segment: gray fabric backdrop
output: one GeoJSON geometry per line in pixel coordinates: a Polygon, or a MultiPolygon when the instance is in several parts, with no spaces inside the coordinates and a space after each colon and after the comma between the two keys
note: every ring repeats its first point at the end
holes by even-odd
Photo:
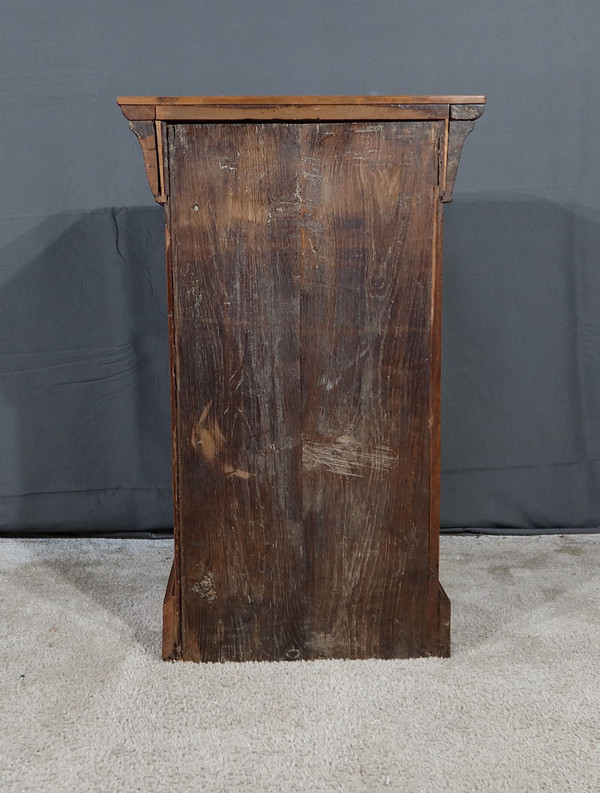
{"type": "Polygon", "coordinates": [[[156,94],[487,93],[489,106],[465,146],[453,204],[446,208],[443,387],[443,525],[447,527],[596,527],[600,522],[600,221],[597,205],[600,176],[600,5],[594,0],[529,0],[433,2],[429,0],[306,0],[302,4],[281,0],[137,0],[101,2],[26,0],[3,3],[0,36],[0,175],[0,530],[143,531],[171,526],[169,386],[162,211],[152,203],[138,145],[114,101],[117,95],[156,94]]]}

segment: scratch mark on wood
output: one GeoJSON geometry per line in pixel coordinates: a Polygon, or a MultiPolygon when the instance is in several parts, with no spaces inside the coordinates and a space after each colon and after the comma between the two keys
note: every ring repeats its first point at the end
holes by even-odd
{"type": "Polygon", "coordinates": [[[242,470],[238,468],[234,469],[230,464],[224,464],[222,469],[225,474],[229,476],[233,476],[237,477],[241,479],[249,479],[251,475],[249,472],[242,470]]]}
{"type": "Polygon", "coordinates": [[[397,460],[389,446],[366,446],[358,442],[350,435],[344,434],[329,443],[303,442],[303,468],[308,471],[321,468],[337,475],[344,476],[362,477],[366,469],[383,470],[390,469],[397,460]]]}
{"type": "Polygon", "coordinates": [[[193,447],[200,450],[202,456],[206,462],[220,469],[225,475],[237,477],[243,479],[250,479],[251,473],[240,469],[221,459],[224,451],[226,440],[215,417],[209,416],[212,405],[212,399],[204,408],[198,420],[194,425],[192,430],[191,441],[193,447]]]}

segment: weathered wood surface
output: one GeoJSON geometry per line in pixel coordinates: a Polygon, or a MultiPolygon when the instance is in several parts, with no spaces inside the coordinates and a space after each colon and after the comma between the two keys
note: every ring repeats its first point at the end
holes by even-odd
{"type": "Polygon", "coordinates": [[[439,465],[430,448],[432,275],[436,248],[438,150],[444,123],[396,123],[384,124],[172,125],[169,130],[170,202],[177,380],[178,512],[181,576],[182,658],[194,660],[246,660],[333,657],[402,657],[449,652],[446,639],[440,643],[438,582],[430,570],[430,465],[439,465]]]}
{"type": "Polygon", "coordinates": [[[434,654],[449,657],[451,644],[450,632],[451,606],[449,599],[439,581],[440,482],[441,476],[441,406],[442,294],[443,236],[443,203],[437,202],[435,209],[435,218],[433,231],[434,241],[434,255],[432,263],[431,359],[429,363],[430,377],[430,427],[429,442],[430,446],[429,517],[429,571],[432,589],[430,604],[430,610],[427,621],[430,626],[437,626],[433,630],[434,641],[437,630],[438,649],[434,654]],[[436,581],[437,585],[437,598],[435,593],[436,581]]]}
{"type": "Polygon", "coordinates": [[[175,125],[169,131],[172,249],[176,340],[179,482],[179,533],[181,570],[183,658],[195,660],[259,660],[297,657],[304,644],[305,545],[302,525],[300,467],[301,460],[299,256],[298,125],[175,125]]]}
{"type": "Polygon", "coordinates": [[[302,278],[303,509],[308,567],[307,651],[311,657],[404,657],[437,651],[437,625],[427,625],[427,606],[433,596],[429,571],[430,385],[432,265],[435,254],[434,229],[438,199],[436,190],[438,141],[443,135],[443,123],[415,123],[302,125],[301,174],[303,219],[302,278]]]}
{"type": "Polygon", "coordinates": [[[296,106],[315,105],[384,105],[405,104],[428,105],[451,104],[455,105],[476,104],[485,104],[486,96],[451,95],[288,95],[284,96],[138,96],[131,97],[121,95],[117,100],[118,104],[124,107],[147,106],[161,106],[178,105],[182,106],[221,105],[249,106],[290,105],[296,106]]]}
{"type": "MultiPolygon", "coordinates": [[[[170,354],[170,373],[172,440],[172,473],[174,536],[174,555],[172,568],[163,605],[163,641],[162,654],[164,660],[178,660],[181,656],[181,633],[182,629],[181,618],[181,550],[179,526],[179,456],[177,372],[177,337],[174,312],[174,298],[173,261],[170,230],[171,205],[166,201],[165,208],[165,233],[169,340],[170,354]]],[[[169,162],[166,129],[161,128],[160,140],[162,145],[159,154],[165,188],[169,183],[169,162]]]]}
{"type": "Polygon", "coordinates": [[[473,122],[482,115],[486,100],[484,96],[449,95],[445,96],[290,96],[268,97],[119,97],[117,101],[142,147],[149,183],[158,203],[165,204],[167,185],[162,173],[163,127],[177,122],[254,121],[272,122],[287,121],[353,121],[361,120],[381,121],[422,121],[445,120],[445,129],[440,170],[438,176],[441,197],[444,202],[451,202],[460,156],[465,138],[473,128],[473,122]]]}
{"type": "Polygon", "coordinates": [[[377,120],[420,120],[445,119],[449,117],[449,105],[317,105],[269,105],[265,106],[249,105],[217,105],[161,105],[156,107],[156,118],[173,122],[194,121],[285,121],[312,120],[316,121],[377,120]]]}
{"type": "Polygon", "coordinates": [[[275,96],[253,97],[119,97],[118,101],[125,116],[130,120],[149,119],[174,121],[261,120],[286,120],[290,121],[311,120],[338,120],[354,121],[359,119],[384,120],[424,120],[447,119],[455,112],[454,118],[476,118],[481,114],[486,97],[453,95],[439,96],[370,96],[275,96]]]}
{"type": "Polygon", "coordinates": [[[453,104],[450,109],[450,119],[455,120],[476,120],[483,114],[485,107],[485,102],[479,103],[472,103],[466,104],[453,104]]]}
{"type": "Polygon", "coordinates": [[[454,187],[463,146],[466,138],[474,128],[475,120],[452,120],[449,125],[449,130],[447,144],[444,189],[442,193],[442,200],[447,203],[452,200],[454,187]]]}
{"type": "Polygon", "coordinates": [[[162,169],[162,141],[157,139],[157,122],[150,120],[132,120],[129,124],[130,128],[137,138],[141,146],[149,185],[157,203],[164,204],[166,199],[163,188],[162,169]]]}

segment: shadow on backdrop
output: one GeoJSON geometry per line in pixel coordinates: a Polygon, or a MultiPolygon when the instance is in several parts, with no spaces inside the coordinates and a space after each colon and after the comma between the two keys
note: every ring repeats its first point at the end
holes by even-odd
{"type": "Polygon", "coordinates": [[[471,196],[457,200],[447,208],[445,231],[442,400],[442,526],[447,527],[515,528],[598,527],[600,520],[600,315],[597,308],[600,298],[600,223],[589,211],[528,197],[500,200],[471,196]]]}
{"type": "MultiPolygon", "coordinates": [[[[172,528],[168,341],[162,212],[161,208],[102,209],[87,214],[49,218],[33,232],[41,254],[28,258],[32,239],[19,238],[0,253],[1,260],[16,273],[0,289],[0,356],[3,452],[0,461],[0,530],[5,533],[142,533],[172,528]]],[[[600,223],[580,210],[528,197],[493,200],[485,196],[459,197],[446,208],[443,325],[443,375],[442,526],[447,527],[509,528],[597,527],[600,522],[600,312],[600,268],[596,265],[600,246],[600,223]]]]}
{"type": "Polygon", "coordinates": [[[80,215],[51,217],[33,231],[41,253],[28,262],[26,258],[32,241],[21,237],[0,253],[1,261],[18,270],[0,290],[0,355],[3,451],[0,463],[0,528],[6,532],[37,532],[138,531],[171,527],[170,433],[169,376],[163,215],[160,208],[100,210],[80,215]]]}

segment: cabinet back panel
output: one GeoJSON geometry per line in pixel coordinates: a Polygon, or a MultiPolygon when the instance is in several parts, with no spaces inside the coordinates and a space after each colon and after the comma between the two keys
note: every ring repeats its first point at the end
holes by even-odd
{"type": "Polygon", "coordinates": [[[168,124],[169,193],[177,406],[178,534],[180,549],[182,657],[192,660],[246,660],[329,657],[400,657],[436,651],[431,605],[439,590],[429,575],[430,366],[433,277],[436,252],[438,142],[443,122],[246,123],[168,124]]]}

